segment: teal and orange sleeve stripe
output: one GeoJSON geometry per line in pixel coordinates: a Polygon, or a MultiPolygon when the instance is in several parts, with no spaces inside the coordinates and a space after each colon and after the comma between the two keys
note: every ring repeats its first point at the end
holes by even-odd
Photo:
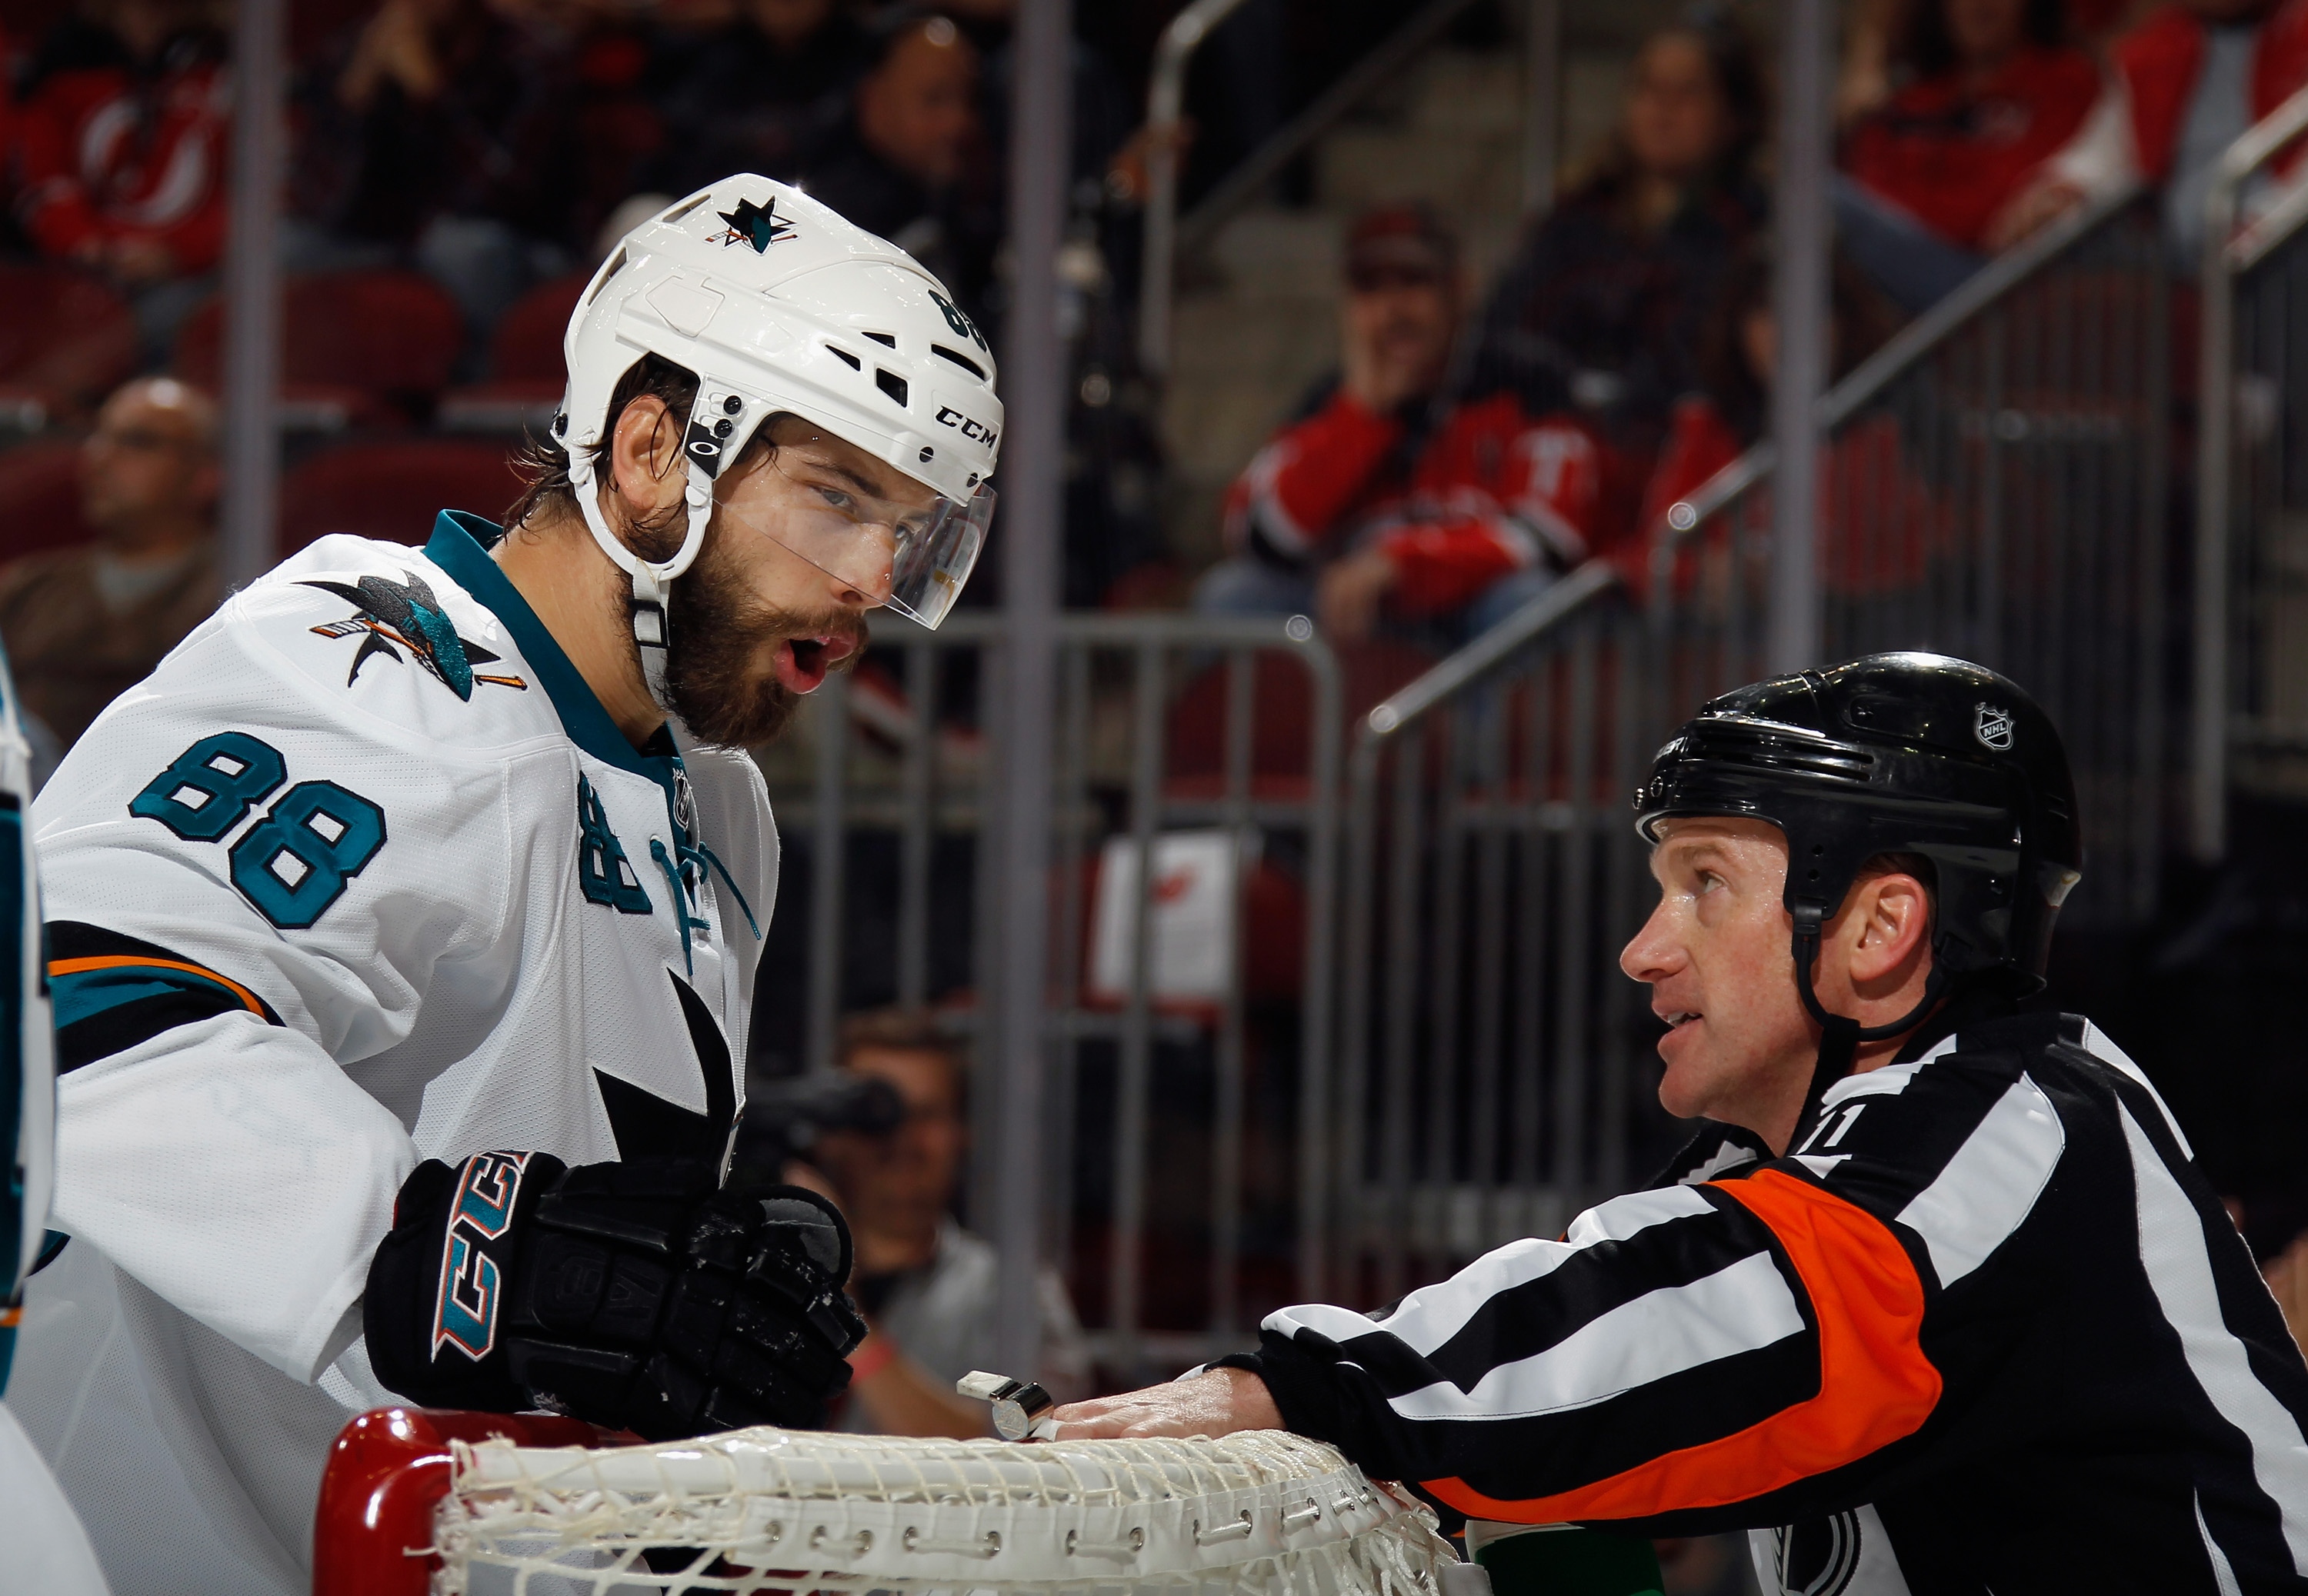
{"type": "Polygon", "coordinates": [[[47,974],[57,1032],[57,1070],[62,1074],[133,1047],[168,1030],[223,1014],[247,1013],[270,1025],[280,1025],[280,1017],[260,995],[243,983],[169,949],[82,922],[49,922],[47,974]]]}

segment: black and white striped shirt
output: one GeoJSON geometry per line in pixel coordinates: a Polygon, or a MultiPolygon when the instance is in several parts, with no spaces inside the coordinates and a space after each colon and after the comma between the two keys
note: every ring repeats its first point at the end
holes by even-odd
{"type": "Polygon", "coordinates": [[[1405,1480],[1470,1516],[1523,1522],[1614,1522],[1653,1534],[1749,1529],[1767,1586],[1812,1596],[2308,1592],[2308,1367],[2178,1127],[2139,1068],[2088,1020],[2009,1015],[1968,1022],[1902,1061],[1837,1083],[1801,1145],[1779,1159],[1727,1132],[1701,1138],[1677,1177],[1583,1213],[1562,1240],[1513,1242],[1375,1317],[1318,1305],[1273,1314],[1254,1359],[1291,1429],[1333,1441],[1372,1474],[1405,1480]]]}

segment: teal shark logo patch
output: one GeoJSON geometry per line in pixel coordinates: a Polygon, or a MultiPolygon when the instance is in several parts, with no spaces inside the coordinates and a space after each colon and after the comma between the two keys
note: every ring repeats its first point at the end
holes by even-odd
{"type": "Polygon", "coordinates": [[[375,576],[364,576],[355,584],[314,579],[299,584],[338,595],[356,606],[356,614],[346,620],[310,628],[316,635],[334,639],[362,635],[364,639],[352,662],[347,681],[352,686],[368,659],[380,656],[400,664],[406,655],[468,702],[477,683],[487,682],[526,691],[527,684],[521,677],[475,673],[474,665],[494,663],[501,656],[459,636],[426,582],[412,573],[403,584],[375,576]]]}

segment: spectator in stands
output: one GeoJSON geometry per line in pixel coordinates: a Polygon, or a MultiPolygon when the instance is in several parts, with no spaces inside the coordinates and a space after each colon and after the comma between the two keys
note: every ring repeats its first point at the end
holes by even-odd
{"type": "Polygon", "coordinates": [[[113,699],[147,675],[162,656],[215,609],[221,596],[212,520],[220,487],[216,414],[207,395],[171,378],[139,378],[118,390],[103,406],[82,455],[82,515],[98,535],[95,544],[28,555],[0,569],[0,632],[23,705],[68,746],[113,699]]]}
{"type": "MultiPolygon", "coordinates": [[[[994,1247],[960,1226],[952,1213],[968,1135],[963,1109],[965,1067],[954,1043],[920,1011],[891,1009],[851,1016],[841,1028],[840,1067],[852,1073],[883,1079],[895,1088],[907,1111],[903,1123],[885,1137],[848,1131],[822,1134],[811,1155],[848,1218],[857,1250],[850,1291],[870,1324],[869,1336],[850,1358],[854,1373],[838,1427],[858,1432],[976,1437],[990,1433],[986,1406],[955,1395],[954,1382],[969,1371],[997,1366],[998,1264],[994,1247]]],[[[1089,1358],[1072,1306],[1057,1275],[1046,1270],[1041,1279],[1042,1367],[1036,1377],[1061,1401],[1089,1388],[1089,1358]]]]}
{"type": "Polygon", "coordinates": [[[577,83],[566,40],[525,20],[511,0],[388,0],[309,73],[298,96],[304,124],[297,143],[296,205],[302,220],[291,268],[323,269],[404,261],[437,280],[459,305],[478,342],[512,303],[534,284],[566,270],[585,240],[573,236],[581,183],[577,83]]]}
{"type": "Polygon", "coordinates": [[[1893,74],[1908,82],[1848,131],[1834,198],[1839,242],[1857,263],[1908,313],[1920,313],[1976,270],[2005,233],[2001,216],[2080,128],[2100,91],[2099,72],[2089,56],[2064,45],[2062,0],[1919,0],[1893,58],[1893,74]]]}
{"type": "Polygon", "coordinates": [[[850,124],[824,159],[808,172],[808,191],[857,224],[903,247],[946,283],[974,314],[984,312],[1001,229],[998,178],[1002,163],[987,150],[978,112],[979,55],[966,35],[945,16],[902,13],[883,29],[873,64],[854,91],[850,124]]]}
{"type": "Polygon", "coordinates": [[[24,75],[15,144],[22,223],[43,254],[99,270],[131,296],[148,360],[161,361],[177,326],[208,289],[204,279],[220,259],[225,237],[228,109],[225,39],[204,21],[211,9],[195,0],[107,0],[57,25],[38,47],[24,75]]]}
{"type": "MultiPolygon", "coordinates": [[[[1885,107],[1912,76],[1900,60],[1912,36],[1916,0],[1855,0],[1841,18],[1842,56],[1835,99],[1837,128],[1845,133],[1885,107]]],[[[2097,58],[2112,33],[2137,8],[2131,0],[2061,0],[2060,31],[2066,42],[2097,58]]]]}
{"type": "MultiPolygon", "coordinates": [[[[2204,205],[2218,159],[2231,142],[2308,82],[2308,0],[2178,0],[2159,6],[2112,47],[2110,78],[2088,121],[2009,214],[2001,230],[2007,243],[2077,206],[2142,181],[2161,187],[2165,228],[2176,270],[2195,271],[2202,246],[2204,205]]],[[[2287,179],[2300,172],[2298,151],[2278,167],[2287,179]]]]}
{"type": "Polygon", "coordinates": [[[1225,524],[1231,556],[1204,574],[1195,588],[1194,607],[1206,613],[1311,613],[1335,640],[1357,641],[1382,627],[1448,648],[1487,628],[1546,585],[1559,568],[1583,556],[1595,532],[1601,490],[1596,448],[1582,424],[1563,416],[1533,424],[1509,392],[1455,408],[1438,398],[1460,318],[1461,286],[1455,238],[1429,208],[1412,204],[1378,208],[1358,219],[1349,233],[1341,326],[1342,372],[1318,387],[1301,414],[1262,447],[1229,493],[1225,524]]]}
{"type": "Polygon", "coordinates": [[[1484,315],[1466,392],[1516,391],[1533,415],[1575,408],[1585,413],[1640,481],[1675,397],[1692,389],[1698,333],[1728,265],[1763,221],[1766,202],[1750,168],[1765,119],[1763,80],[1749,39],[1727,9],[1708,7],[1649,36],[1635,58],[1621,122],[1597,165],[1520,243],[1484,315]]]}
{"type": "Polygon", "coordinates": [[[580,179],[575,185],[569,238],[597,240],[624,200],[651,189],[651,174],[665,156],[667,135],[652,76],[670,53],[659,46],[659,37],[684,37],[631,14],[607,18],[580,31],[573,48],[574,107],[580,179]]]}
{"type": "Polygon", "coordinates": [[[870,44],[863,30],[831,0],[746,0],[736,21],[719,31],[676,42],[661,39],[656,99],[664,125],[665,147],[653,170],[653,186],[684,195],[734,172],[748,171],[788,180],[814,164],[842,129],[853,92],[869,64],[870,44]]]}
{"type": "MultiPolygon", "coordinates": [[[[1070,348],[1065,460],[1063,601],[1072,608],[1175,606],[1184,579],[1169,558],[1155,487],[1164,466],[1150,390],[1136,379],[1135,305],[1149,135],[1138,121],[1144,97],[1122,82],[1089,34],[1098,30],[1089,8],[1076,7],[1080,26],[1070,41],[1068,71],[1071,85],[1069,219],[1058,273],[1058,322],[1070,348]]],[[[982,229],[1006,165],[1017,60],[1016,0],[938,0],[938,9],[979,54],[974,147],[988,178],[972,202],[971,224],[982,229]]],[[[964,302],[999,351],[999,306],[975,287],[960,289],[964,302]]],[[[1235,11],[1211,42],[1219,52],[1245,29],[1255,30],[1269,4],[1235,11]]],[[[999,603],[999,579],[971,588],[962,603],[999,603]]],[[[881,28],[921,16],[917,8],[890,4],[881,28]]]]}

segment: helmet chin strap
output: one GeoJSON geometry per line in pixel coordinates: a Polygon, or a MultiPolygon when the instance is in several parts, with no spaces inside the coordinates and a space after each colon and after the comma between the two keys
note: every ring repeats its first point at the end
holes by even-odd
{"type": "Polygon", "coordinates": [[[1890,1039],[1914,1028],[1937,1006],[1944,989],[1944,967],[1935,962],[1920,1002],[1902,1018],[1888,1024],[1864,1027],[1849,1017],[1827,1013],[1813,985],[1813,965],[1821,949],[1823,914],[1819,905],[1805,905],[1796,909],[1793,949],[1797,990],[1807,1011],[1822,1027],[1823,1034],[1813,1077],[1788,1149],[1799,1145],[1816,1120],[1824,1094],[1836,1083],[1849,1074],[1861,1044],[1890,1039]]]}
{"type": "Polygon", "coordinates": [[[648,691],[660,708],[672,712],[665,681],[669,646],[669,596],[671,582],[688,570],[700,553],[713,509],[713,476],[702,462],[688,459],[685,496],[686,527],[684,541],[670,560],[646,562],[633,552],[609,528],[601,505],[591,450],[583,445],[572,444],[567,447],[570,480],[587,526],[605,554],[631,577],[633,631],[648,691]]]}

